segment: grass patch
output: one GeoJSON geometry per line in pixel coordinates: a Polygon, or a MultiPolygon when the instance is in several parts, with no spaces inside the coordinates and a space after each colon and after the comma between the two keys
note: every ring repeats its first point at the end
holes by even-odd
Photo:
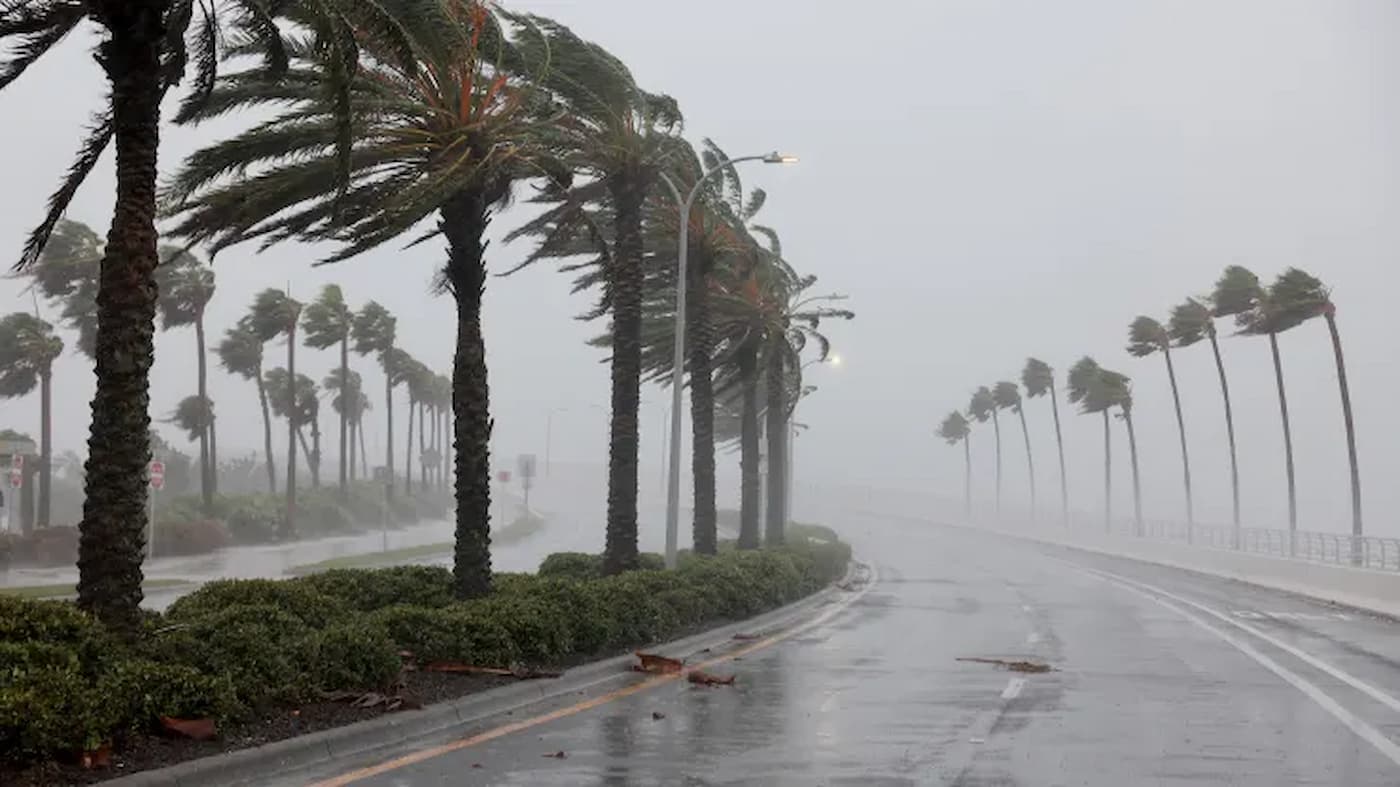
{"type": "MultiPolygon", "coordinates": [[[[31,599],[43,599],[62,598],[76,595],[76,583],[56,583],[54,584],[8,587],[0,587],[0,595],[31,599]]],[[[143,582],[143,589],[147,591],[189,586],[193,584],[185,580],[173,579],[150,579],[143,582]]]]}

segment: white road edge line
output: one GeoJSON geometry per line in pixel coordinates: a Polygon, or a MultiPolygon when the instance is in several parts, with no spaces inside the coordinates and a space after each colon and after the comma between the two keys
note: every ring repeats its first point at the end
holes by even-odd
{"type": "Polygon", "coordinates": [[[1010,700],[1014,699],[1019,695],[1026,684],[1025,678],[1011,678],[1000,696],[1004,700],[1010,700]]]}
{"type": "Polygon", "coordinates": [[[1088,570],[1189,606],[1250,634],[1365,694],[1393,711],[1400,712],[1400,700],[1395,697],[1312,655],[1280,640],[1251,625],[1237,621],[1231,617],[1191,600],[1145,583],[1097,569],[1088,570]]]}
{"type": "Polygon", "coordinates": [[[1118,581],[1106,572],[1091,571],[1104,580],[1145,598],[1173,612],[1232,646],[1266,668],[1311,699],[1359,737],[1369,743],[1396,765],[1400,767],[1400,747],[1375,728],[1349,711],[1315,685],[1279,664],[1244,641],[1211,625],[1199,617],[1129,582],[1118,581]]]}

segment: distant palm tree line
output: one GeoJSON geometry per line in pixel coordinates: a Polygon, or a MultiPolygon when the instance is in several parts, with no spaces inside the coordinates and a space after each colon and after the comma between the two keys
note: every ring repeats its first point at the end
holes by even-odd
{"type": "MultiPolygon", "coordinates": [[[[558,259],[600,298],[592,317],[607,317],[612,382],[605,568],[615,572],[637,566],[637,421],[641,380],[667,374],[670,321],[685,308],[692,336],[686,359],[692,396],[695,549],[715,552],[714,413],[736,397],[744,400],[745,547],[757,545],[757,504],[747,482],[758,445],[751,435],[760,410],[768,415],[770,463],[785,451],[786,420],[804,389],[797,357],[811,339],[825,356],[820,321],[851,316],[802,295],[814,284],[784,260],[773,231],[753,223],[763,192],[743,193],[732,170],[710,179],[688,221],[693,232],[688,302],[675,303],[676,208],[658,187],[664,179],[686,189],[728,161],[712,144],[699,153],[680,137],[681,114],[674,98],[641,89],[623,62],[554,21],[474,0],[231,2],[228,14],[188,0],[152,0],[130,15],[110,3],[77,0],[0,7],[0,40],[16,45],[0,67],[1,89],[86,20],[100,28],[96,49],[112,88],[78,157],[25,248],[18,270],[31,274],[95,363],[97,376],[79,551],[79,604],[118,629],[133,630],[138,618],[145,525],[145,469],[149,453],[149,376],[157,306],[170,328],[193,323],[203,362],[203,312],[214,283],[184,259],[164,273],[155,220],[166,217],[180,249],[204,248],[211,257],[238,243],[332,242],[340,246],[326,262],[344,260],[414,233],[409,248],[439,237],[445,246],[437,284],[456,304],[455,354],[450,379],[430,373],[398,346],[395,317],[373,301],[352,312],[337,288],[304,305],[282,290],[265,290],[216,346],[222,367],[256,386],[263,417],[269,491],[277,488],[271,420],[276,413],[287,420],[286,532],[294,533],[298,444],[316,482],[319,464],[316,383],[297,371],[296,343],[338,353],[336,369],[322,381],[339,419],[341,485],[364,460],[362,419],[370,404],[349,356],[372,357],[385,373],[386,469],[411,487],[415,420],[420,455],[441,458],[452,445],[456,504],[455,591],[463,599],[491,588],[489,517],[491,415],[481,308],[487,279],[486,230],[522,183],[532,183],[545,214],[511,235],[538,242],[529,260],[558,259]],[[173,120],[192,125],[250,108],[276,117],[191,155],[161,190],[155,182],[161,101],[189,72],[193,84],[173,120]],[[106,242],[60,217],[109,144],[118,152],[116,207],[106,242]],[[393,395],[402,385],[410,402],[404,473],[395,474],[393,395]],[[285,368],[268,368],[263,347],[279,337],[288,341],[285,368]],[[218,74],[232,60],[243,70],[218,74]]],[[[173,417],[215,466],[215,415],[202,371],[192,403],[182,402],[173,417]]],[[[768,542],[782,541],[783,484],[770,484],[768,542]]],[[[25,366],[47,382],[46,353],[35,350],[25,366]]],[[[214,494],[212,477],[202,484],[206,501],[214,494]]]]}
{"type": "MultiPolygon", "coordinates": [[[[1237,539],[1240,526],[1239,472],[1233,413],[1226,370],[1220,354],[1216,319],[1231,318],[1240,336],[1267,336],[1273,361],[1285,447],[1284,457],[1290,531],[1297,531],[1296,487],[1291,431],[1278,335],[1320,316],[1325,321],[1331,337],[1341,401],[1349,465],[1353,536],[1364,534],[1354,421],[1341,341],[1330,291],[1315,276],[1291,267],[1265,287],[1249,269],[1236,265],[1227,267],[1208,296],[1188,298],[1173,308],[1166,324],[1142,314],[1129,323],[1127,352],[1136,358],[1161,353],[1170,389],[1180,445],[1185,518],[1189,531],[1195,520],[1191,470],[1186,430],[1172,352],[1208,340],[1219,376],[1230,461],[1233,523],[1237,539]]],[[[1131,380],[1126,375],[1101,367],[1092,357],[1084,356],[1067,372],[1065,391],[1069,402],[1078,406],[1080,413],[1102,415],[1104,427],[1104,526],[1112,523],[1111,494],[1112,490],[1110,413],[1124,422],[1128,437],[1133,478],[1134,522],[1139,534],[1143,527],[1131,380]]],[[[1030,478],[1030,510],[1035,511],[1034,463],[1019,390],[1014,382],[1001,382],[976,389],[965,416],[959,411],[951,412],[937,428],[937,434],[951,445],[963,444],[965,457],[965,503],[970,513],[972,461],[969,440],[973,424],[992,420],[995,435],[997,507],[1001,505],[1001,442],[997,411],[1010,410],[1021,416],[1030,478]]],[[[1028,399],[1046,396],[1051,400],[1060,470],[1062,513],[1067,524],[1069,516],[1069,499],[1053,368],[1039,358],[1028,358],[1020,376],[1028,399]]]]}

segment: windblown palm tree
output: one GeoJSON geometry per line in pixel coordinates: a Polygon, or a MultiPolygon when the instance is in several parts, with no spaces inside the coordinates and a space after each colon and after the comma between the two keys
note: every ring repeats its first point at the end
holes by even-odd
{"type": "Polygon", "coordinates": [[[1099,375],[1099,385],[1110,404],[1119,408],[1119,417],[1124,421],[1129,441],[1130,459],[1133,487],[1135,533],[1139,536],[1143,535],[1143,527],[1141,501],[1141,492],[1137,445],[1134,424],[1132,417],[1133,400],[1131,392],[1131,381],[1126,375],[1102,368],[1099,375]]]}
{"type": "Polygon", "coordinates": [[[206,342],[204,317],[206,308],[215,294],[215,277],[212,269],[187,252],[175,247],[165,246],[160,249],[161,263],[155,272],[159,295],[157,305],[164,330],[194,325],[196,335],[197,391],[193,406],[202,411],[198,422],[202,429],[196,436],[199,443],[201,470],[201,498],[206,511],[211,508],[217,489],[217,461],[212,403],[208,395],[206,342]]]}
{"type": "Polygon", "coordinates": [[[1227,377],[1220,352],[1213,312],[1199,300],[1189,298],[1174,308],[1167,329],[1170,337],[1177,347],[1189,347],[1205,339],[1209,340],[1213,353],[1219,378],[1224,405],[1231,470],[1233,523],[1235,543],[1238,548],[1240,516],[1239,479],[1233,415],[1227,377]]]}
{"type": "MultiPolygon", "coordinates": [[[[349,378],[349,353],[352,330],[355,315],[346,303],[338,285],[330,284],[324,287],[316,300],[306,306],[302,320],[305,345],[322,350],[337,346],[339,350],[339,367],[337,381],[349,378]]],[[[353,456],[353,443],[349,442],[349,426],[348,409],[336,406],[335,410],[339,420],[339,492],[342,500],[347,499],[349,466],[347,451],[353,456]]]]}
{"type": "Polygon", "coordinates": [[[217,350],[223,368],[230,373],[254,382],[257,388],[263,424],[264,456],[270,494],[277,495],[276,471],[272,445],[271,418],[266,388],[263,379],[263,355],[264,343],[248,317],[244,317],[235,327],[228,329],[217,350]]]}
{"type": "Polygon", "coordinates": [[[105,245],[92,229],[78,222],[63,219],[58,222],[37,262],[26,270],[39,292],[60,310],[60,319],[63,325],[77,333],[76,349],[90,358],[94,358],[97,323],[97,294],[105,245]]]}
{"type": "Polygon", "coordinates": [[[490,590],[490,409],[481,310],[486,278],[485,233],[495,211],[508,200],[514,180],[538,174],[536,138],[546,98],[533,82],[548,64],[530,62],[506,29],[530,25],[484,2],[421,3],[405,1],[373,3],[412,44],[409,59],[395,45],[378,36],[354,37],[363,62],[348,75],[349,94],[341,101],[329,87],[347,75],[326,61],[325,48],[294,40],[287,45],[291,63],[286,78],[275,83],[233,75],[215,86],[200,120],[246,106],[281,110],[282,116],[190,157],[167,193],[172,211],[181,218],[175,233],[221,248],[258,237],[271,244],[289,238],[339,241],[343,247],[326,261],[344,260],[397,239],[434,218],[438,223],[413,243],[443,235],[448,246],[439,284],[456,300],[458,320],[454,372],[457,477],[456,592],[462,598],[484,595],[490,590]],[[328,149],[342,133],[336,120],[343,107],[353,109],[353,143],[338,160],[313,153],[328,149]],[[348,169],[347,186],[335,188],[336,172],[348,169]],[[256,176],[231,177],[252,169],[256,176]]]}
{"type": "Polygon", "coordinates": [[[1069,513],[1066,472],[1061,427],[1054,381],[1054,370],[1043,361],[1032,357],[1027,359],[1021,375],[1022,383],[1026,390],[1027,399],[1048,395],[1052,408],[1060,472],[1060,482],[1062,494],[1062,511],[1064,524],[1068,525],[1069,513]]]}
{"type": "Polygon", "coordinates": [[[319,487],[320,450],[319,413],[319,391],[314,381],[305,375],[296,375],[295,390],[291,390],[291,377],[284,368],[277,367],[266,371],[265,382],[274,415],[289,420],[313,480],[313,487],[319,487]],[[304,428],[310,426],[311,441],[308,445],[304,428]]]}
{"type": "Polygon", "coordinates": [[[347,429],[348,449],[342,447],[343,452],[348,450],[343,465],[346,469],[347,478],[352,481],[357,479],[355,440],[360,418],[367,404],[365,400],[361,375],[343,366],[329,374],[323,379],[322,388],[331,395],[330,402],[333,410],[346,425],[347,429]]]}
{"type": "Polygon", "coordinates": [[[1130,324],[1128,352],[1135,357],[1145,357],[1158,352],[1162,353],[1165,361],[1178,426],[1183,469],[1183,479],[1185,494],[1188,541],[1194,522],[1194,511],[1188,447],[1178,387],[1171,355],[1171,335],[1167,328],[1151,317],[1139,316],[1130,324]]]}
{"type": "MultiPolygon", "coordinates": [[[[36,525],[41,528],[50,526],[53,451],[52,444],[52,364],[63,352],[63,341],[54,334],[52,326],[35,315],[18,312],[0,318],[0,399],[23,397],[39,387],[41,413],[38,511],[36,525]]],[[[27,533],[28,520],[21,519],[27,533]]]]}
{"type": "Polygon", "coordinates": [[[938,429],[938,436],[942,438],[950,445],[962,444],[965,456],[965,515],[971,517],[971,465],[970,448],[968,439],[971,431],[969,422],[961,412],[954,410],[943,420],[938,429]]]}
{"type": "Polygon", "coordinates": [[[432,373],[423,363],[411,358],[407,358],[398,366],[401,377],[409,395],[408,418],[406,433],[405,470],[405,494],[412,494],[413,476],[413,465],[414,425],[415,411],[419,411],[419,453],[423,451],[421,413],[422,405],[429,396],[432,377],[432,373]]]}
{"type": "Polygon", "coordinates": [[[373,354],[377,356],[385,377],[386,446],[385,465],[388,476],[386,493],[392,501],[394,487],[393,428],[393,389],[398,381],[399,373],[395,368],[396,318],[377,302],[369,301],[355,316],[352,328],[355,352],[362,356],[373,354]]]}
{"type": "MultiPolygon", "coordinates": [[[[295,380],[296,375],[295,354],[297,329],[303,305],[292,298],[286,291],[268,288],[259,293],[251,309],[248,323],[260,340],[265,343],[279,337],[285,337],[287,345],[287,374],[295,380]]],[[[296,531],[296,499],[297,495],[296,468],[297,435],[295,418],[288,419],[286,487],[285,491],[286,513],[282,523],[282,539],[293,537],[296,531]]]]}
{"type": "Polygon", "coordinates": [[[212,430],[213,416],[213,402],[207,398],[191,395],[181,400],[166,421],[185,432],[191,442],[206,442],[212,430]]]}
{"type": "Polygon", "coordinates": [[[1072,366],[1067,376],[1067,396],[1070,403],[1077,404],[1082,414],[1102,414],[1104,430],[1104,518],[1106,531],[1112,529],[1112,506],[1111,437],[1109,411],[1116,403],[1113,399],[1112,393],[1106,386],[1102,369],[1092,357],[1085,356],[1072,366]]]}
{"type": "Polygon", "coordinates": [[[1034,466],[1028,430],[1022,404],[1022,399],[1019,388],[1014,382],[1003,381],[995,384],[992,391],[993,400],[996,410],[1010,410],[1018,416],[1022,427],[1028,466],[1028,472],[1031,516],[1034,520],[1036,507],[1036,492],[1034,466]]]}
{"type": "Polygon", "coordinates": [[[996,512],[1000,517],[1001,505],[1001,478],[1002,472],[1000,431],[996,403],[990,387],[982,386],[975,391],[968,406],[968,415],[980,423],[985,423],[990,419],[994,426],[995,450],[995,466],[996,512]]]}

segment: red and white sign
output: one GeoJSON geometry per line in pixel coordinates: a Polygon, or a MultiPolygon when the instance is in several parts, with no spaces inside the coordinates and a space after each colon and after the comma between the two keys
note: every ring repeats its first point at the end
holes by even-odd
{"type": "Polygon", "coordinates": [[[163,462],[158,460],[152,460],[149,465],[149,483],[151,488],[155,490],[159,490],[163,489],[165,470],[165,466],[163,462]]]}
{"type": "Polygon", "coordinates": [[[505,484],[510,482],[511,478],[511,472],[508,470],[499,470],[497,476],[498,482],[505,484]]]}
{"type": "Polygon", "coordinates": [[[22,487],[23,479],[23,472],[17,468],[11,470],[9,476],[9,482],[11,487],[17,489],[22,487]]]}
{"type": "Polygon", "coordinates": [[[23,454],[14,454],[12,457],[11,467],[13,471],[18,472],[23,469],[24,462],[24,458],[23,454]]]}

